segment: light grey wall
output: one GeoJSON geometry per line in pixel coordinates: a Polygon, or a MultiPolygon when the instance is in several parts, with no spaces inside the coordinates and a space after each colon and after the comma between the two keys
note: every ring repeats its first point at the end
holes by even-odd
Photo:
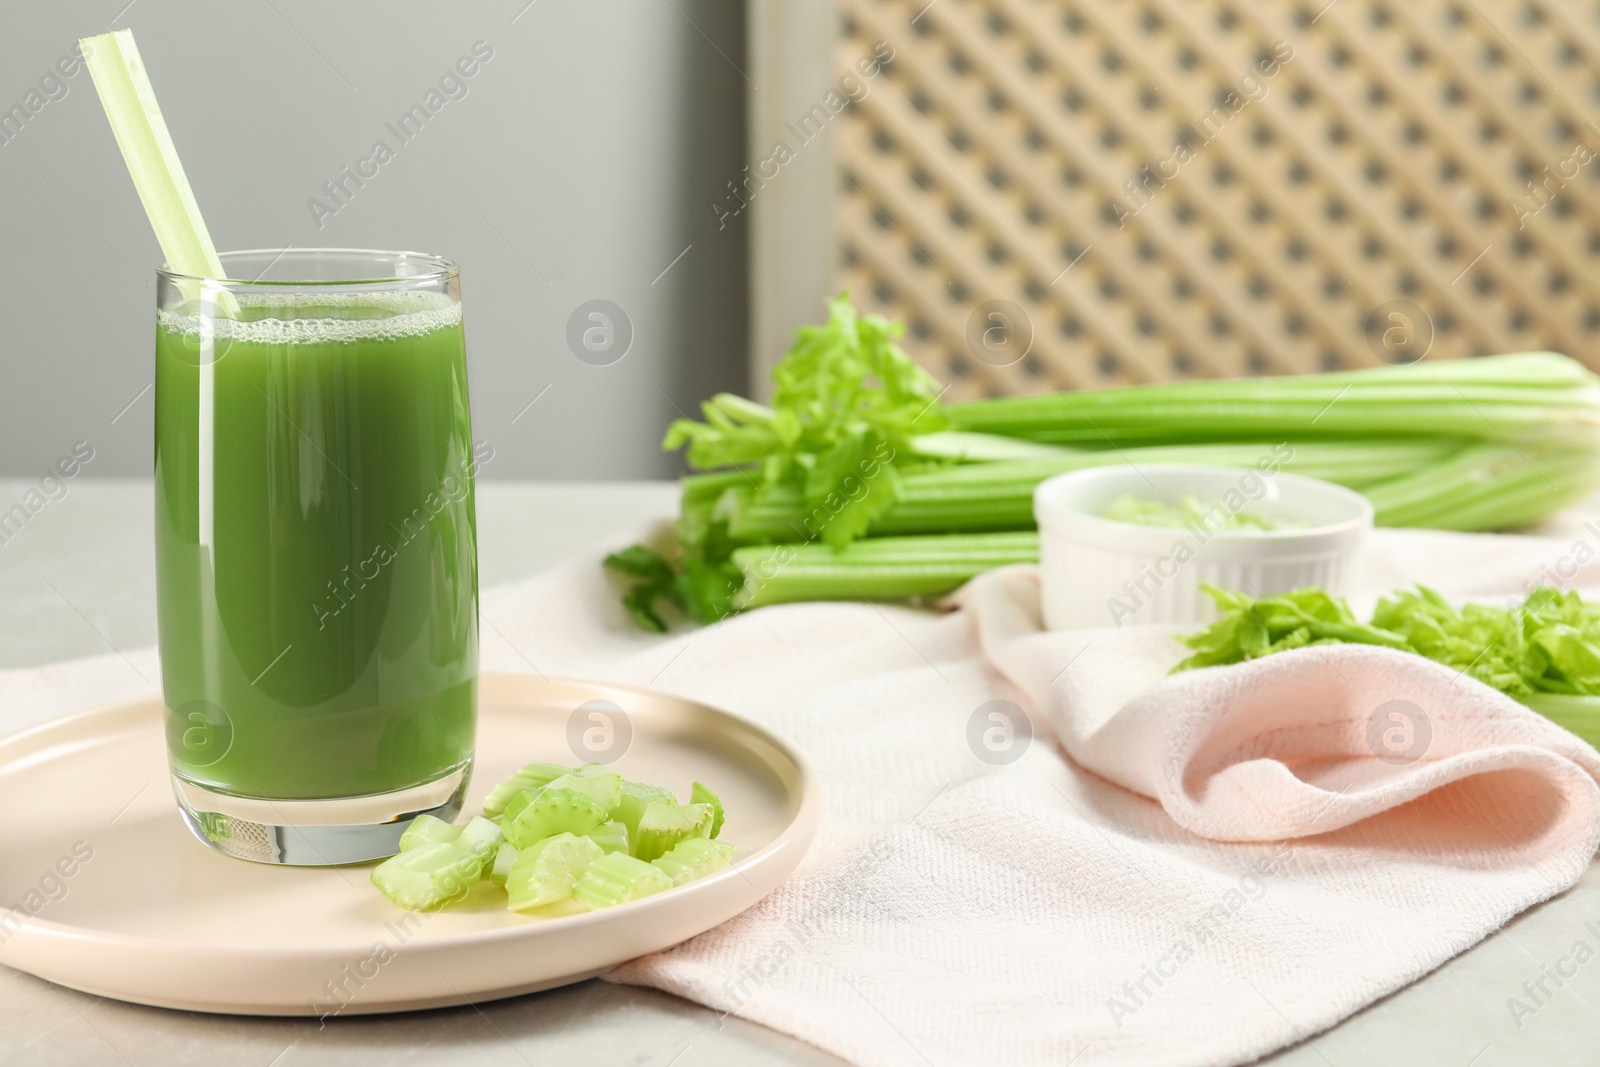
{"type": "Polygon", "coordinates": [[[448,255],[462,263],[475,433],[497,446],[489,478],[637,478],[675,474],[678,462],[657,448],[666,423],[713,391],[746,387],[747,316],[744,223],[723,226],[708,206],[744,161],[743,5],[737,0],[486,0],[477,3],[163,0],[89,2],[8,4],[0,18],[0,112],[31,103],[38,110],[0,148],[0,474],[38,475],[83,439],[94,447],[91,475],[143,475],[150,467],[153,271],[160,255],[86,72],[57,84],[46,77],[79,37],[131,25],[217,247],[331,246],[408,248],[448,255]],[[632,349],[610,366],[580,361],[566,341],[568,318],[595,298],[619,304],[633,324],[632,349]],[[418,102],[481,40],[493,54],[405,145],[385,127],[418,102]],[[341,170],[368,155],[382,138],[395,156],[319,226],[307,204],[341,170]]]}

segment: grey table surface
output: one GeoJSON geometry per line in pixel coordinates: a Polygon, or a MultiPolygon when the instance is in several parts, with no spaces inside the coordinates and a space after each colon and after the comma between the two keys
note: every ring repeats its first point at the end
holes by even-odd
{"type": "MultiPolygon", "coordinates": [[[[103,1000],[0,967],[0,1063],[166,1065],[427,1065],[568,1063],[694,1067],[698,1064],[815,1065],[841,1062],[805,1042],[661,993],[594,981],[472,1008],[333,1020],[261,1019],[175,1012],[103,1000]]],[[[1577,888],[1533,910],[1424,978],[1326,1031],[1262,1061],[1280,1067],[1591,1065],[1600,1058],[1600,873],[1592,866],[1577,888]],[[1513,1018],[1510,997],[1531,1003],[1523,985],[1544,980],[1546,993],[1531,1015],[1513,1018]],[[1544,975],[1564,957],[1575,973],[1556,982],[1544,975]],[[1579,941],[1588,947],[1580,964],[1572,954],[1579,941]]],[[[154,644],[153,501],[149,482],[80,479],[0,548],[0,667],[22,667],[154,644]]],[[[479,490],[480,566],[484,585],[515,581],[672,511],[676,489],[668,483],[485,483],[479,490]]],[[[19,498],[32,482],[0,480],[0,508],[19,498]]],[[[1315,958],[1291,962],[1314,969],[1315,958]]]]}

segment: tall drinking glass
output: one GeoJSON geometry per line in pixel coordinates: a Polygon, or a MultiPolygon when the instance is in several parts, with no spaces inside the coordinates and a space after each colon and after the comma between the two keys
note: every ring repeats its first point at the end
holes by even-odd
{"type": "Polygon", "coordinates": [[[459,810],[472,764],[476,710],[478,639],[474,474],[491,450],[475,451],[471,435],[458,272],[451,261],[404,251],[295,249],[223,253],[224,280],[159,272],[155,388],[155,469],[159,631],[170,767],[179,807],[196,836],[221,852],[256,861],[308,865],[348,863],[393,853],[404,827],[419,813],[449,818],[459,810]]]}

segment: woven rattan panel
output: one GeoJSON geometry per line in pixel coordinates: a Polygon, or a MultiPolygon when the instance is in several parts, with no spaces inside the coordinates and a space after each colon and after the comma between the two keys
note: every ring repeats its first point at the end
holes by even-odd
{"type": "Polygon", "coordinates": [[[884,41],[894,56],[878,73],[846,84],[855,100],[834,121],[840,278],[862,305],[908,322],[907,348],[950,386],[950,399],[1190,377],[1302,372],[1547,347],[1596,363],[1600,344],[1600,4],[1542,0],[1314,0],[1313,4],[1238,0],[841,0],[837,64],[851,72],[884,41]]]}

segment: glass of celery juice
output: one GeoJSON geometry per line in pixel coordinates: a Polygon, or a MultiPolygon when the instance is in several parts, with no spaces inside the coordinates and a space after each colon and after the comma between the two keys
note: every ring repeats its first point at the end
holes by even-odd
{"type": "Polygon", "coordinates": [[[306,865],[349,863],[391,854],[409,821],[423,812],[449,819],[460,809],[474,754],[478,646],[474,474],[490,449],[475,452],[471,434],[457,265],[445,259],[404,252],[295,249],[222,253],[224,280],[158,272],[155,465],[159,632],[170,765],[179,806],[195,835],[222,852],[256,861],[306,865]]]}

